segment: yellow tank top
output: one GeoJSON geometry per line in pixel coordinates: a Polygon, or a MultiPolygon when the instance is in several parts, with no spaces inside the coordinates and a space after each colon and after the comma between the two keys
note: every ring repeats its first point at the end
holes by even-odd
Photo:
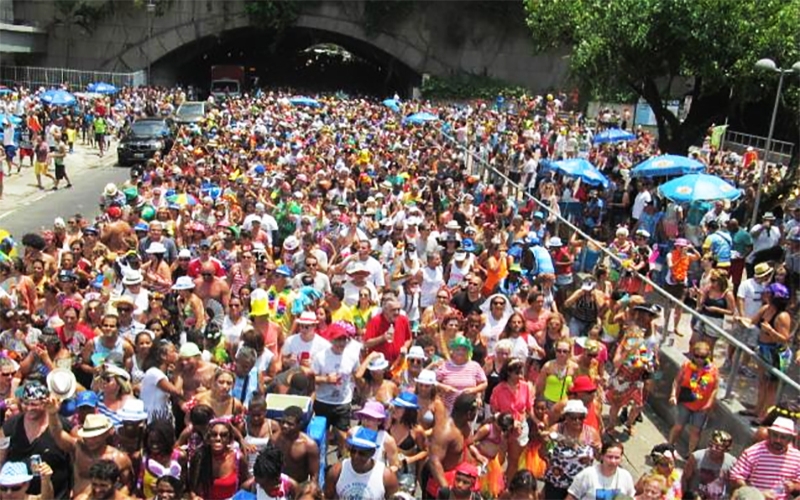
{"type": "Polygon", "coordinates": [[[571,375],[568,375],[563,379],[554,374],[551,374],[546,377],[545,383],[544,394],[545,399],[553,403],[561,401],[565,397],[573,382],[571,375]]]}

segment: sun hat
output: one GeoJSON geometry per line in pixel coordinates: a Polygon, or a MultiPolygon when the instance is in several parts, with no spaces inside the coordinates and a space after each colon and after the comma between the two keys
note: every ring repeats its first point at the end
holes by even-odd
{"type": "Polygon", "coordinates": [[[570,394],[589,393],[593,392],[597,390],[596,384],[592,381],[590,377],[586,375],[580,375],[575,378],[572,385],[568,391],[570,394]]]}
{"type": "Polygon", "coordinates": [[[162,254],[167,252],[166,246],[161,242],[151,242],[146,251],[147,254],[162,254]]]}
{"type": "Polygon", "coordinates": [[[99,401],[98,395],[93,391],[89,390],[85,390],[77,394],[76,401],[76,408],[86,407],[97,408],[99,401]]]}
{"type": "Polygon", "coordinates": [[[364,404],[363,408],[355,413],[355,417],[366,417],[381,420],[385,419],[387,415],[383,404],[377,401],[369,401],[364,404]]]}
{"type": "Polygon", "coordinates": [[[424,351],[422,347],[418,345],[413,345],[409,350],[406,356],[407,359],[419,359],[424,360],[426,357],[424,351]]]}
{"type": "Polygon", "coordinates": [[[776,220],[776,219],[775,215],[771,212],[767,212],[762,216],[762,220],[772,220],[772,221],[776,220]]]}
{"type": "Polygon", "coordinates": [[[134,231],[138,232],[140,231],[144,232],[148,232],[149,230],[149,224],[145,222],[139,222],[141,223],[137,223],[134,227],[134,231]]]}
{"type": "Polygon", "coordinates": [[[415,382],[424,385],[437,385],[437,381],[436,374],[433,370],[423,369],[420,373],[418,377],[415,378],[415,382]]]}
{"type": "Polygon", "coordinates": [[[773,268],[766,262],[758,263],[754,268],[754,277],[759,278],[763,278],[769,276],[773,272],[773,268]]]}
{"type": "Polygon", "coordinates": [[[773,432],[784,434],[792,435],[796,435],[795,425],[793,420],[787,417],[782,416],[778,416],[774,421],[772,425],[768,429],[768,431],[773,432]]]}
{"type": "Polygon", "coordinates": [[[467,253],[464,251],[458,251],[454,253],[454,260],[459,261],[463,261],[467,258],[467,253]]]}
{"type": "Polygon", "coordinates": [[[461,249],[465,252],[474,252],[476,249],[473,239],[467,238],[463,240],[462,241],[461,249]]]}
{"type": "Polygon", "coordinates": [[[183,290],[189,290],[195,288],[194,282],[192,281],[191,277],[187,276],[182,276],[177,279],[175,284],[171,288],[178,291],[183,290]]]}
{"type": "Polygon", "coordinates": [[[113,429],[113,425],[111,421],[107,416],[97,413],[99,414],[91,414],[87,415],[82,426],[77,431],[78,436],[82,438],[91,438],[100,436],[113,429]]]}
{"type": "Polygon", "coordinates": [[[509,266],[508,271],[509,272],[523,273],[522,272],[522,268],[520,264],[518,263],[514,263],[509,266]]]}
{"type": "Polygon", "coordinates": [[[49,373],[46,380],[47,382],[47,387],[50,393],[60,399],[69,399],[75,394],[77,386],[77,382],[74,374],[69,370],[62,368],[56,368],[49,373]]]}
{"type": "Polygon", "coordinates": [[[368,365],[368,370],[373,371],[380,371],[384,370],[389,367],[389,363],[382,353],[377,353],[378,355],[371,359],[368,365]]]}
{"type": "Polygon", "coordinates": [[[182,249],[178,252],[178,258],[181,259],[190,259],[191,257],[191,252],[189,249],[186,248],[182,249]]]}
{"type": "Polygon", "coordinates": [[[201,356],[202,353],[197,344],[193,342],[186,342],[180,347],[179,354],[179,358],[190,358],[198,356],[201,356]]]}
{"type": "Polygon", "coordinates": [[[445,229],[454,230],[459,230],[460,226],[458,222],[454,220],[451,220],[445,224],[445,229]]]}
{"type": "Polygon", "coordinates": [[[563,243],[560,237],[551,237],[548,242],[547,246],[550,248],[558,248],[563,247],[563,243]]]}
{"type": "Polygon", "coordinates": [[[141,284],[143,281],[143,276],[141,272],[137,270],[129,270],[124,276],[122,281],[124,285],[132,285],[141,284]]]}
{"type": "Polygon", "coordinates": [[[294,321],[300,325],[311,325],[318,324],[318,320],[316,314],[310,311],[303,311],[299,317],[294,321]]]}
{"type": "Polygon", "coordinates": [[[283,249],[289,251],[295,251],[300,246],[300,242],[297,237],[293,236],[289,236],[284,240],[283,245],[283,249]]]}
{"type": "Polygon", "coordinates": [[[644,238],[650,238],[651,236],[651,234],[647,231],[644,229],[638,229],[635,233],[636,236],[640,236],[644,238]]]}
{"type": "Polygon", "coordinates": [[[377,432],[371,429],[360,427],[352,436],[348,437],[347,442],[349,445],[356,448],[373,450],[377,449],[377,432]]]}
{"type": "Polygon", "coordinates": [[[362,262],[357,262],[351,266],[346,270],[346,274],[351,275],[362,273],[370,274],[371,272],[362,262]]]}
{"type": "Polygon", "coordinates": [[[139,399],[131,398],[126,400],[122,408],[117,413],[119,417],[122,421],[135,422],[146,420],[149,414],[145,411],[144,402],[139,399]]]}
{"type": "Polygon", "coordinates": [[[107,363],[104,366],[105,374],[108,374],[125,379],[126,381],[130,381],[131,377],[130,374],[125,369],[113,364],[107,363]]]}
{"type": "Polygon", "coordinates": [[[567,401],[562,412],[564,415],[569,414],[580,414],[585,415],[589,412],[586,407],[582,401],[576,399],[572,399],[567,401]]]}
{"type": "Polygon", "coordinates": [[[23,462],[6,462],[0,470],[0,486],[15,486],[29,482],[33,479],[33,475],[29,473],[27,465],[23,462]]]}
{"type": "Polygon", "coordinates": [[[587,277],[583,282],[581,286],[581,290],[587,291],[591,291],[595,289],[597,284],[594,278],[592,277],[587,277]]]}
{"type": "Polygon", "coordinates": [[[104,196],[109,197],[114,197],[118,194],[118,190],[117,186],[113,183],[108,183],[105,187],[103,192],[104,196]]]}
{"type": "Polygon", "coordinates": [[[413,393],[404,391],[391,401],[391,404],[396,407],[404,408],[417,409],[419,408],[418,404],[418,400],[417,396],[413,393]]]}
{"type": "Polygon", "coordinates": [[[462,347],[466,348],[471,353],[473,349],[472,343],[467,337],[461,336],[457,336],[450,342],[449,347],[452,349],[462,347]]]}

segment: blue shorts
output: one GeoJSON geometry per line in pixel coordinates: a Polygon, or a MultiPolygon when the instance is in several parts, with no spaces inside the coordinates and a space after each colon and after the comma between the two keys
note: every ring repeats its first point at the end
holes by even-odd
{"type": "Polygon", "coordinates": [[[703,429],[708,416],[708,412],[700,412],[689,410],[684,404],[677,404],[677,417],[675,424],[684,426],[689,425],[698,429],[703,429]]]}
{"type": "Polygon", "coordinates": [[[17,149],[15,145],[5,145],[4,148],[5,154],[7,158],[11,159],[15,158],[17,149]]]}

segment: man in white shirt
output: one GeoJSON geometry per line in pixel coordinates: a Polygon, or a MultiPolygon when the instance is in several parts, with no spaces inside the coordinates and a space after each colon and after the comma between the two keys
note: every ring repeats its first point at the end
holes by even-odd
{"type": "Polygon", "coordinates": [[[640,183],[639,191],[634,200],[632,208],[631,217],[636,221],[638,221],[642,214],[646,205],[654,200],[649,190],[651,185],[650,180],[645,180],[640,183]]]}
{"type": "Polygon", "coordinates": [[[611,499],[619,495],[625,495],[631,497],[635,496],[635,489],[633,479],[630,473],[619,466],[622,459],[623,445],[615,440],[603,444],[600,463],[586,468],[576,476],[568,490],[567,500],[584,500],[611,499]]]}
{"type": "Polygon", "coordinates": [[[753,251],[747,256],[746,260],[748,276],[753,274],[753,269],[756,264],[763,262],[782,260],[783,254],[783,250],[780,245],[781,239],[781,229],[774,224],[776,218],[771,212],[767,212],[763,215],[761,224],[757,224],[751,228],[750,233],[753,239],[753,251]]]}
{"type": "Polygon", "coordinates": [[[315,330],[318,324],[315,313],[308,311],[304,311],[295,321],[295,334],[289,336],[284,343],[282,350],[282,362],[284,368],[290,368],[294,366],[298,366],[302,357],[309,357],[312,359],[319,353],[329,348],[331,344],[321,336],[317,334],[315,330]]]}
{"type": "MultiPolygon", "coordinates": [[[[762,295],[768,285],[773,273],[772,267],[766,263],[760,263],[755,266],[750,278],[740,284],[737,294],[737,309],[740,316],[747,318],[754,317],[763,304],[762,295]]],[[[737,322],[735,333],[737,339],[755,350],[761,328],[757,325],[747,326],[737,322]]],[[[747,367],[749,360],[749,354],[743,353],[741,362],[742,374],[750,378],[756,374],[747,367]]],[[[729,367],[735,350],[731,346],[728,351],[728,358],[725,363],[725,367],[729,367]]]]}

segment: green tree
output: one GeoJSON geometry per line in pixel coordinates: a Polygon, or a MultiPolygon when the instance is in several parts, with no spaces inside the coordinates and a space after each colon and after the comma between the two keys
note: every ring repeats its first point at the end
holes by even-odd
{"type": "MultiPolygon", "coordinates": [[[[777,75],[764,75],[754,69],[754,62],[767,56],[786,68],[800,58],[800,0],[525,0],[527,21],[535,46],[541,50],[567,45],[574,49],[570,57],[571,78],[594,95],[627,90],[648,101],[657,121],[660,147],[668,152],[685,153],[689,145],[698,140],[713,121],[722,121],[730,106],[731,88],[735,99],[746,102],[764,98],[777,81],[777,75]],[[676,95],[693,97],[690,111],[683,122],[665,107],[665,100],[676,95]]],[[[797,78],[789,77],[786,84],[797,86],[797,78]]]]}

